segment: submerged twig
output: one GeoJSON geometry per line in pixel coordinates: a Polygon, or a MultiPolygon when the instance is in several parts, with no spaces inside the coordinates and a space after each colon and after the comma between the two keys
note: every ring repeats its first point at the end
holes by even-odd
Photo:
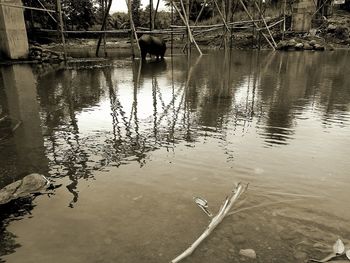
{"type": "Polygon", "coordinates": [[[12,132],[15,132],[17,129],[22,123],[21,121],[18,121],[16,125],[12,128],[12,132]]]}
{"type": "Polygon", "coordinates": [[[247,207],[233,211],[232,212],[227,214],[228,216],[239,213],[240,212],[248,210],[255,208],[265,207],[268,206],[276,204],[291,202],[302,201],[305,199],[289,199],[287,200],[279,201],[269,202],[252,206],[248,207],[247,207]]]}
{"type": "Polygon", "coordinates": [[[239,183],[232,192],[225,200],[218,213],[215,217],[213,217],[209,225],[199,238],[187,249],[181,254],[171,261],[171,263],[176,263],[187,257],[193,253],[194,251],[205,238],[209,236],[211,232],[215,229],[224,218],[233,205],[238,199],[240,196],[245,190],[246,189],[243,184],[239,183]]]}

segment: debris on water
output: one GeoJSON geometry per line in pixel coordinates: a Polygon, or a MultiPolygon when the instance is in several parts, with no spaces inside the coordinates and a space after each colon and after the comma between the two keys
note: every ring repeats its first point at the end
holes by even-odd
{"type": "Polygon", "coordinates": [[[207,200],[204,199],[200,197],[195,197],[193,198],[196,204],[210,217],[212,217],[212,213],[210,212],[208,208],[208,204],[207,200]]]}
{"type": "Polygon", "coordinates": [[[239,251],[239,255],[253,259],[256,259],[256,252],[252,249],[242,249],[239,251]]]}
{"type": "MultiPolygon", "coordinates": [[[[171,261],[171,263],[177,263],[189,256],[193,253],[196,248],[200,245],[202,241],[206,239],[212,232],[222,221],[227,215],[233,205],[244,192],[248,188],[241,183],[240,182],[226,198],[219,211],[214,217],[212,217],[211,221],[208,226],[205,230],[192,244],[192,245],[182,253],[171,261]]],[[[207,206],[207,201],[204,199],[196,197],[198,198],[194,198],[196,203],[199,204],[201,208],[207,206]]]]}
{"type": "Polygon", "coordinates": [[[138,201],[138,200],[143,198],[143,195],[140,195],[135,197],[134,196],[133,201],[138,201]]]}
{"type": "Polygon", "coordinates": [[[28,196],[32,194],[40,192],[47,189],[52,183],[44,176],[40,174],[33,173],[26,176],[22,179],[8,185],[0,190],[0,205],[5,204],[15,199],[28,196]]]}
{"type": "Polygon", "coordinates": [[[347,263],[350,259],[350,249],[346,250],[345,246],[343,242],[339,237],[338,239],[333,246],[333,252],[324,258],[320,260],[314,259],[309,259],[308,263],[309,262],[318,262],[322,263],[329,262],[339,262],[337,263],[343,262],[343,260],[339,261],[338,259],[347,258],[347,263]]]}
{"type": "Polygon", "coordinates": [[[333,246],[333,251],[336,255],[340,255],[344,253],[345,249],[344,243],[343,243],[341,239],[338,238],[338,239],[333,246]]]}

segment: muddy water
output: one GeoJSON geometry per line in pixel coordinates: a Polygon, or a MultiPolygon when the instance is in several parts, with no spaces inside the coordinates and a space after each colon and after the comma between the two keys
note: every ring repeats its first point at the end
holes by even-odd
{"type": "Polygon", "coordinates": [[[325,53],[306,53],[234,52],[230,55],[215,53],[188,60],[183,56],[167,57],[163,62],[142,64],[125,60],[114,60],[103,63],[76,63],[64,68],[47,70],[18,66],[1,68],[0,87],[0,117],[7,115],[12,119],[1,124],[0,158],[1,188],[31,172],[43,173],[60,186],[50,196],[44,195],[18,200],[0,208],[0,262],[163,262],[168,262],[191,244],[207,226],[209,219],[193,202],[193,196],[201,196],[208,200],[210,210],[216,212],[225,198],[237,182],[249,183],[248,190],[235,207],[236,213],[228,217],[186,262],[235,262],[248,261],[239,255],[239,249],[251,248],[257,252],[257,259],[251,262],[301,262],[310,257],[322,258],[331,250],[331,246],[339,236],[350,245],[350,212],[349,208],[350,166],[350,82],[349,53],[345,51],[325,53]],[[10,130],[18,126],[13,134],[10,130]]]}

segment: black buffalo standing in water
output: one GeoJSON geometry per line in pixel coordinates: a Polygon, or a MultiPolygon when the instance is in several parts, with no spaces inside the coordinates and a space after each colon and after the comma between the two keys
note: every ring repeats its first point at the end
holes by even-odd
{"type": "Polygon", "coordinates": [[[163,60],[166,49],[166,45],[164,40],[158,37],[152,36],[145,34],[139,38],[139,43],[141,51],[141,56],[143,61],[144,59],[145,61],[147,53],[151,55],[155,55],[157,57],[157,61],[158,60],[160,56],[163,60]]]}

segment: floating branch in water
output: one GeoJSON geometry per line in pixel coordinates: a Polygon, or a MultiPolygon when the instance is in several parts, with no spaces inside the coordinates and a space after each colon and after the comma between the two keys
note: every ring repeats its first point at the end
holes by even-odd
{"type": "Polygon", "coordinates": [[[346,251],[345,245],[344,244],[342,240],[338,238],[338,239],[333,246],[333,252],[324,258],[319,260],[317,259],[309,259],[308,262],[317,262],[322,263],[329,262],[344,262],[343,260],[339,261],[340,260],[335,260],[333,261],[333,259],[337,259],[344,256],[344,254],[349,261],[350,261],[350,249],[346,251]]]}
{"type": "Polygon", "coordinates": [[[204,199],[200,197],[195,197],[193,198],[195,202],[204,212],[206,214],[210,217],[212,217],[213,216],[211,212],[209,211],[208,206],[208,202],[204,199]]]}
{"type": "Polygon", "coordinates": [[[181,254],[171,261],[171,263],[175,263],[179,262],[193,253],[194,251],[204,239],[208,237],[215,228],[217,227],[227,214],[233,205],[238,199],[242,193],[246,190],[246,188],[243,184],[239,183],[225,200],[219,211],[215,217],[213,217],[209,225],[199,238],[187,249],[181,254]]]}

